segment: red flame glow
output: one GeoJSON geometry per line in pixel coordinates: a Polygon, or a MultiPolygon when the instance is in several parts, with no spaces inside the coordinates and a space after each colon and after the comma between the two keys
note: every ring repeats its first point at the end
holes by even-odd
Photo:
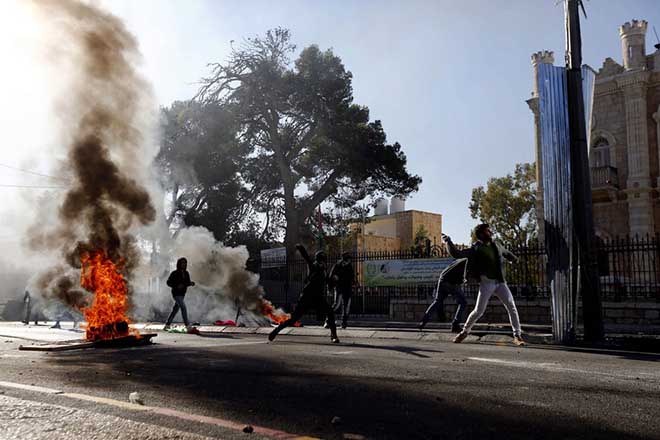
{"type": "MultiPolygon", "coordinates": [[[[127,284],[117,265],[101,250],[90,253],[86,252],[81,255],[81,286],[94,293],[94,299],[92,305],[82,310],[87,322],[86,335],[87,340],[111,339],[128,336],[130,322],[126,314],[128,306],[128,291],[127,284]]],[[[133,335],[139,337],[137,330],[132,330],[133,335]]]]}
{"type": "MultiPolygon", "coordinates": [[[[289,314],[284,312],[280,309],[275,308],[269,300],[262,299],[261,306],[261,311],[262,315],[266,317],[276,324],[281,324],[287,320],[292,316],[289,314]]],[[[299,327],[301,323],[298,322],[294,323],[294,327],[299,327]]]]}

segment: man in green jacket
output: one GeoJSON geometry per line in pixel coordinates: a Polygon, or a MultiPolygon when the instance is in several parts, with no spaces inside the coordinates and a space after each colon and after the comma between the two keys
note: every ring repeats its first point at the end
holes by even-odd
{"type": "Polygon", "coordinates": [[[507,311],[513,331],[513,341],[515,345],[522,346],[524,342],[521,336],[521,329],[519,317],[513,297],[505,280],[504,259],[514,262],[518,258],[499,243],[493,239],[489,224],[479,224],[475,229],[476,242],[470,248],[459,250],[447,235],[443,237],[453,258],[468,258],[467,269],[468,278],[480,280],[479,291],[474,309],[468,317],[462,331],[454,339],[454,343],[460,343],[468,336],[473,325],[484,313],[491,296],[495,295],[500,299],[507,311]]]}

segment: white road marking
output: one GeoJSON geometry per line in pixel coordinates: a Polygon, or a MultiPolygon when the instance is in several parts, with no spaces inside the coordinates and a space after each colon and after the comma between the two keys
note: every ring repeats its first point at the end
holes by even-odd
{"type": "MultiPolygon", "coordinates": [[[[168,408],[147,406],[135,404],[129,402],[108,398],[76,393],[66,393],[62,391],[53,389],[10,382],[0,381],[0,387],[18,389],[48,394],[57,394],[68,398],[86,401],[137,411],[147,411],[180,419],[215,425],[239,431],[243,429],[244,424],[220,418],[188,413],[168,408]]],[[[269,437],[280,439],[303,440],[307,439],[312,440],[321,440],[313,437],[298,436],[294,434],[265,427],[253,425],[254,432],[269,437]]]]}
{"type": "Polygon", "coordinates": [[[329,354],[334,355],[347,355],[352,354],[355,352],[353,351],[339,351],[335,352],[332,352],[329,354]]]}
{"type": "Polygon", "coordinates": [[[24,390],[38,392],[48,394],[63,394],[63,391],[54,389],[36,386],[10,382],[0,381],[0,387],[3,387],[24,390]]]}
{"type": "Polygon", "coordinates": [[[646,376],[651,378],[660,379],[660,375],[651,373],[637,372],[632,372],[624,374],[609,373],[596,371],[565,367],[561,366],[561,364],[553,363],[538,363],[523,361],[514,361],[492,358],[468,357],[469,360],[490,363],[506,365],[515,367],[549,371],[571,373],[578,373],[590,375],[596,375],[630,380],[635,377],[646,376]]]}

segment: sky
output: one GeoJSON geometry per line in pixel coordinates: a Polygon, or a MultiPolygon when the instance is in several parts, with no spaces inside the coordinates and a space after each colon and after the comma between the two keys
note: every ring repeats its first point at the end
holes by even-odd
{"type": "MultiPolygon", "coordinates": [[[[274,27],[288,27],[299,49],[312,44],[333,49],[352,73],[355,103],[370,107],[371,118],[381,120],[390,142],[399,142],[407,156],[409,171],[423,177],[421,188],[406,203],[406,208],[443,214],[443,231],[459,242],[468,242],[470,228],[476,224],[468,210],[472,188],[485,184],[488,178],[512,172],[516,163],[534,161],[533,115],[525,103],[532,91],[531,53],[541,50],[554,50],[557,64],[563,64],[564,52],[563,6],[555,0],[438,0],[434,1],[316,0],[241,1],[217,0],[100,0],[94,1],[123,18],[140,43],[143,60],[142,72],[152,84],[159,106],[191,98],[198,88],[197,81],[209,72],[207,63],[227,60],[231,42],[258,35],[274,27]]],[[[618,26],[634,18],[648,20],[647,54],[654,50],[653,24],[660,28],[660,8],[657,0],[593,0],[586,2],[588,18],[582,21],[584,62],[598,69],[607,56],[622,63],[618,26]]],[[[0,44],[0,53],[13,54],[12,72],[0,73],[0,93],[7,92],[17,101],[32,97],[38,103],[39,92],[54,85],[37,81],[46,74],[37,75],[29,69],[39,69],[7,40],[0,44]]],[[[21,155],[20,142],[4,143],[2,163],[39,170],[43,161],[27,162],[21,155]]],[[[0,167],[0,184],[47,182],[38,176],[32,177],[0,167]]],[[[6,110],[0,113],[0,125],[20,125],[21,119],[47,110],[6,110]]],[[[22,22],[0,28],[11,36],[24,32],[22,22]]],[[[40,156],[48,159],[49,146],[41,144],[40,156]]],[[[32,129],[21,138],[27,146],[32,129]]],[[[14,0],[0,0],[1,10],[14,0]]],[[[0,196],[7,197],[8,188],[1,188],[0,196]]],[[[49,129],[46,124],[35,131],[49,129]]]]}

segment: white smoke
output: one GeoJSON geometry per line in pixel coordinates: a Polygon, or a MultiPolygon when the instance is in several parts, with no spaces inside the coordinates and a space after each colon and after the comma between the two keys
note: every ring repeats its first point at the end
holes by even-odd
{"type": "MultiPolygon", "coordinates": [[[[150,319],[166,316],[172,305],[172,297],[165,281],[178,257],[186,257],[189,262],[188,268],[197,286],[190,289],[186,299],[191,321],[213,322],[217,319],[235,319],[237,306],[254,314],[243,315],[243,319],[259,320],[263,294],[257,275],[245,270],[248,253],[244,247],[228,248],[216,241],[208,230],[198,227],[178,230],[175,238],[165,221],[165,193],[158,183],[155,170],[150,166],[158,150],[157,106],[148,84],[145,80],[144,87],[135,99],[141,109],[131,128],[140,133],[138,148],[125,149],[125,145],[110,146],[112,159],[147,189],[157,213],[156,221],[148,226],[133,224],[126,230],[137,238],[142,257],[129,280],[134,319],[150,319]]],[[[32,176],[28,184],[40,186],[68,187],[70,175],[63,157],[71,140],[66,129],[75,130],[72,114],[75,110],[68,106],[67,95],[71,90],[88,89],[90,84],[80,84],[81,76],[75,60],[85,54],[71,40],[73,32],[62,32],[61,26],[70,27],[73,19],[65,14],[52,14],[59,6],[56,0],[29,2],[3,2],[0,8],[0,41],[13,43],[0,45],[0,50],[16,57],[16,63],[4,66],[0,84],[7,89],[29,90],[28,97],[38,90],[38,98],[26,102],[24,94],[8,93],[9,100],[4,102],[20,118],[0,128],[13,153],[3,156],[6,161],[53,177],[32,176]],[[45,4],[50,13],[40,15],[45,4]],[[21,42],[16,46],[16,35],[21,42]]],[[[0,229],[0,237],[10,237],[12,246],[5,246],[0,261],[0,279],[5,287],[0,296],[20,300],[29,277],[46,267],[53,267],[63,275],[73,269],[62,265],[62,254],[56,249],[33,252],[22,246],[22,237],[26,237],[28,225],[36,223],[47,228],[56,222],[64,194],[61,189],[24,188],[7,199],[3,211],[5,221],[0,229]]],[[[67,5],[76,4],[84,5],[85,14],[93,13],[90,23],[107,21],[124,31],[119,19],[84,2],[64,0],[67,5]]],[[[139,66],[140,58],[136,52],[130,63],[139,66]]],[[[42,292],[33,287],[32,296],[39,296],[42,292]]],[[[69,279],[75,280],[77,274],[71,273],[69,279]]]]}

